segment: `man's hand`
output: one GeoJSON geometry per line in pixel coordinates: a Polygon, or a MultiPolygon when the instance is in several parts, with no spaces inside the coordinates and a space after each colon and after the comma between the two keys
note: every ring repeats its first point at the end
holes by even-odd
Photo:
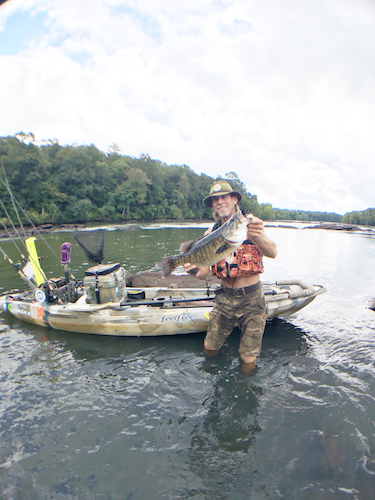
{"type": "Polygon", "coordinates": [[[208,275],[210,270],[209,266],[206,266],[202,268],[198,268],[195,264],[187,263],[186,262],[183,266],[184,270],[189,274],[193,275],[197,277],[204,277],[208,275]]]}
{"type": "Polygon", "coordinates": [[[275,243],[266,236],[264,229],[263,221],[257,217],[250,214],[246,217],[251,220],[248,225],[248,233],[252,242],[258,247],[264,256],[271,258],[275,258],[277,254],[277,249],[275,243]]]}
{"type": "Polygon", "coordinates": [[[252,215],[253,214],[248,214],[246,218],[250,219],[250,223],[248,225],[248,229],[250,237],[255,240],[258,237],[264,232],[264,228],[263,221],[257,217],[252,215]]]}

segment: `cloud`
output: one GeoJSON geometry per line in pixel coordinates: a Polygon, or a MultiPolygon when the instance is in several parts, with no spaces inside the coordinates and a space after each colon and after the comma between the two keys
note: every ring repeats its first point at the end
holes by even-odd
{"type": "Polygon", "coordinates": [[[93,143],[104,150],[116,142],[125,154],[137,156],[146,153],[167,163],[188,165],[196,171],[215,176],[234,170],[260,200],[282,208],[344,212],[364,209],[374,205],[372,192],[375,124],[374,53],[375,5],[367,0],[314,0],[256,1],[240,0],[211,1],[141,0],[65,0],[11,0],[0,9],[0,36],[6,36],[14,21],[21,18],[24,28],[23,38],[0,55],[0,104],[2,111],[0,135],[11,135],[21,130],[34,133],[37,138],[58,138],[61,143],[93,143]]]}

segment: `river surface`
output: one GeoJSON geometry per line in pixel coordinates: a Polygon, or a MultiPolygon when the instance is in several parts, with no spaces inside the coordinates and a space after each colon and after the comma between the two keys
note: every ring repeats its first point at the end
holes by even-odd
{"type": "MultiPolygon", "coordinates": [[[[129,500],[182,499],[205,500],[374,500],[375,493],[375,313],[367,308],[375,293],[375,238],[372,234],[295,228],[268,227],[267,234],[277,242],[279,253],[275,260],[265,259],[264,281],[295,279],[326,286],[327,292],[287,320],[268,321],[256,372],[248,377],[241,373],[238,355],[239,334],[234,331],[217,358],[206,360],[202,352],[204,334],[160,338],[114,338],[62,332],[32,326],[12,318],[4,313],[0,314],[0,499],[5,500],[65,500],[78,499],[129,500]]],[[[181,242],[201,235],[207,225],[159,227],[151,225],[137,231],[112,230],[106,234],[105,262],[121,261],[129,273],[150,269],[164,255],[175,254],[181,242]]],[[[2,291],[23,287],[21,280],[6,260],[0,260],[2,291]]],[[[77,278],[82,278],[88,265],[80,248],[74,243],[71,266],[77,278]]],[[[51,233],[45,238],[58,255],[60,246],[64,241],[74,242],[73,233],[51,233]]],[[[62,275],[61,265],[46,256],[41,262],[47,274],[62,275]]],[[[11,241],[1,241],[1,245],[14,261],[18,258],[11,241]]],[[[39,254],[44,256],[43,245],[38,241],[39,254]]]]}

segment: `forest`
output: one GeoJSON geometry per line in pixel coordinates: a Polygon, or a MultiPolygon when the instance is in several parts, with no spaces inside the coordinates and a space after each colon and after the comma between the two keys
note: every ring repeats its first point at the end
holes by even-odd
{"type": "MultiPolygon", "coordinates": [[[[8,225],[15,215],[13,205],[7,192],[7,182],[12,193],[34,224],[51,223],[55,224],[101,222],[149,221],[160,220],[203,220],[212,218],[212,211],[202,203],[215,179],[204,174],[199,175],[186,165],[168,165],[147,155],[136,158],[121,154],[115,143],[106,154],[93,145],[60,145],[56,139],[36,143],[34,134],[20,132],[14,136],[0,137],[0,157],[2,165],[0,172],[0,186],[1,214],[3,225],[8,225]]],[[[240,207],[247,213],[252,213],[264,220],[295,220],[361,223],[361,211],[343,216],[333,213],[278,209],[267,203],[259,203],[256,195],[248,192],[245,185],[235,172],[229,172],[224,176],[242,196],[240,207]]],[[[375,210],[369,209],[366,219],[368,225],[375,225],[375,210]]]]}
{"type": "Polygon", "coordinates": [[[375,208],[369,208],[363,211],[355,211],[347,213],[342,217],[342,222],[350,224],[359,225],[375,226],[375,208]]]}

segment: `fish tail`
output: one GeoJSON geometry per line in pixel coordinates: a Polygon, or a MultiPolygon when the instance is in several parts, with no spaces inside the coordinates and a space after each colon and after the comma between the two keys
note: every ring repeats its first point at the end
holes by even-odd
{"type": "Polygon", "coordinates": [[[167,258],[164,258],[157,263],[157,266],[161,269],[162,275],[163,278],[168,276],[172,273],[175,268],[170,262],[170,258],[169,257],[165,257],[167,258]]]}

